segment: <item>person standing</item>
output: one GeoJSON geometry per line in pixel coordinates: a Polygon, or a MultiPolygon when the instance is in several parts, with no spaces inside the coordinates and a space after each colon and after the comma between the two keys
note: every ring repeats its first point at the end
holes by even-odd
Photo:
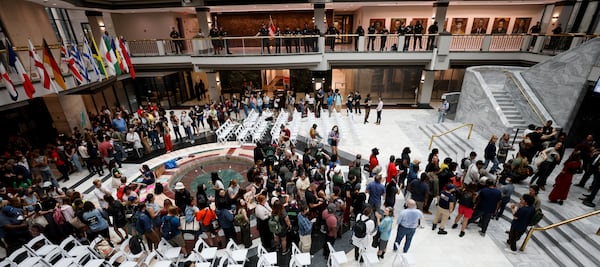
{"type": "Polygon", "coordinates": [[[399,245],[404,237],[407,237],[403,248],[403,253],[407,253],[410,247],[412,239],[416,231],[416,229],[420,224],[421,221],[424,221],[424,216],[422,212],[416,208],[416,202],[412,199],[408,199],[406,205],[407,203],[407,208],[401,211],[398,218],[398,223],[397,234],[394,245],[393,251],[396,252],[398,249],[397,245],[399,245]]]}
{"type": "Polygon", "coordinates": [[[367,95],[364,102],[365,104],[365,111],[364,124],[368,123],[368,120],[372,103],[372,101],[370,95],[371,94],[367,94],[367,95]]]}
{"type": "Polygon", "coordinates": [[[270,42],[269,38],[267,38],[269,34],[269,31],[266,24],[263,23],[256,36],[260,36],[261,48],[261,53],[262,55],[266,47],[266,49],[269,55],[270,53],[270,42]]]}
{"type": "Polygon", "coordinates": [[[495,218],[497,221],[501,217],[507,204],[510,202],[512,194],[513,194],[514,190],[514,185],[512,181],[512,178],[508,177],[505,179],[506,183],[506,184],[502,185],[500,189],[502,196],[502,200],[500,205],[497,211],[496,210],[495,218]]]}
{"type": "Polygon", "coordinates": [[[354,42],[355,51],[358,51],[358,47],[359,39],[360,36],[364,36],[365,32],[362,26],[360,24],[357,28],[355,34],[358,36],[355,36],[355,44],[354,42]]]}
{"type": "Polygon", "coordinates": [[[178,31],[175,30],[175,27],[171,27],[170,37],[173,39],[173,46],[174,44],[176,54],[181,54],[182,52],[182,47],[181,40],[176,40],[180,38],[182,38],[181,37],[178,31]]]}
{"type": "Polygon", "coordinates": [[[438,25],[437,27],[438,22],[437,21],[433,21],[435,22],[430,26],[429,25],[428,31],[427,46],[427,50],[433,50],[435,43],[435,38],[437,37],[434,35],[438,33],[438,25]]]}
{"type": "Polygon", "coordinates": [[[513,252],[518,250],[517,249],[516,243],[525,232],[535,212],[534,203],[534,198],[530,195],[526,195],[528,194],[522,196],[518,205],[518,206],[513,203],[511,206],[511,210],[513,215],[513,219],[511,223],[511,227],[509,232],[509,236],[507,242],[510,246],[510,248],[513,252]]]}
{"type": "Polygon", "coordinates": [[[378,246],[378,250],[377,254],[378,258],[383,259],[388,242],[390,238],[393,222],[394,215],[393,214],[393,207],[386,207],[383,212],[384,217],[379,224],[378,229],[380,236],[378,246]]]}
{"type": "Polygon", "coordinates": [[[487,169],[488,166],[491,161],[493,164],[490,170],[491,175],[492,174],[496,173],[497,169],[498,169],[499,163],[496,152],[496,145],[497,139],[498,139],[496,135],[492,135],[488,144],[485,149],[484,154],[484,169],[487,169]]]}
{"type": "Polygon", "coordinates": [[[376,125],[380,125],[381,119],[381,115],[383,107],[383,101],[381,97],[379,97],[379,101],[376,110],[377,112],[377,116],[376,125]]]}
{"type": "Polygon", "coordinates": [[[385,51],[387,41],[387,37],[389,33],[389,30],[386,29],[384,25],[383,27],[379,33],[380,35],[381,33],[380,42],[380,51],[385,51]]]}
{"type": "Polygon", "coordinates": [[[367,49],[365,50],[370,51],[368,50],[374,51],[374,45],[376,37],[377,36],[373,36],[376,34],[376,30],[375,23],[371,23],[367,30],[368,35],[367,49]]]}
{"type": "MultiPolygon", "coordinates": [[[[371,219],[372,211],[371,207],[367,207],[363,210],[362,214],[360,213],[356,216],[356,220],[352,237],[352,243],[354,246],[354,255],[355,261],[359,261],[359,255],[361,252],[361,250],[366,250],[371,244],[371,233],[373,233],[375,229],[375,222],[371,219]],[[357,226],[359,225],[365,226],[360,229],[365,231],[363,232],[358,232],[359,227],[357,226]]],[[[377,212],[376,216],[381,216],[377,212]]]]}
{"type": "Polygon", "coordinates": [[[328,37],[329,44],[331,51],[335,51],[335,46],[336,38],[339,33],[339,32],[335,26],[333,25],[331,25],[328,29],[327,34],[331,36],[328,37]]]}
{"type": "Polygon", "coordinates": [[[418,41],[419,45],[419,49],[422,49],[422,34],[424,29],[421,23],[421,21],[417,20],[413,30],[413,32],[415,35],[413,45],[413,50],[415,50],[417,41],[418,41]]]}
{"type": "Polygon", "coordinates": [[[163,141],[165,148],[166,153],[170,153],[173,149],[172,140],[171,141],[170,130],[168,124],[165,117],[165,119],[166,120],[162,121],[163,127],[162,126],[163,131],[162,136],[163,134],[163,141]]]}
{"type": "Polygon", "coordinates": [[[312,39],[307,36],[312,35],[312,31],[309,28],[307,23],[305,23],[303,28],[302,31],[303,38],[304,50],[305,53],[312,52],[312,39]]]}
{"type": "Polygon", "coordinates": [[[446,222],[452,212],[453,212],[455,204],[455,198],[452,192],[455,188],[453,184],[447,184],[444,189],[437,198],[438,207],[433,223],[432,230],[435,230],[437,227],[437,223],[440,222],[440,226],[438,231],[438,235],[446,235],[447,231],[445,229],[446,222]]]}
{"type": "Polygon", "coordinates": [[[553,189],[548,197],[551,203],[557,203],[562,206],[564,200],[566,200],[572,183],[572,179],[574,174],[581,168],[581,154],[578,152],[574,152],[566,161],[562,170],[555,180],[555,184],[553,189]]]}
{"type": "Polygon", "coordinates": [[[339,129],[337,125],[334,125],[332,129],[328,136],[328,142],[331,148],[332,155],[338,155],[338,146],[340,137],[339,133],[339,129]]]}
{"type": "Polygon", "coordinates": [[[192,119],[187,115],[185,111],[182,111],[180,120],[183,127],[186,133],[188,140],[191,144],[194,144],[194,137],[192,131],[192,119]]]}
{"type": "Polygon", "coordinates": [[[255,209],[255,215],[257,219],[257,228],[260,237],[261,243],[266,249],[271,250],[273,246],[273,242],[272,241],[274,237],[269,228],[268,223],[270,216],[271,218],[272,210],[269,205],[265,195],[261,194],[257,196],[257,205],[255,209]]]}
{"type": "Polygon", "coordinates": [[[176,116],[174,111],[170,111],[170,120],[172,124],[173,130],[175,134],[176,138],[176,142],[180,142],[183,139],[181,135],[179,127],[180,125],[179,119],[176,116]]]}
{"type": "Polygon", "coordinates": [[[510,137],[508,133],[504,133],[500,139],[498,145],[498,151],[497,156],[499,163],[505,163],[507,158],[508,152],[510,150],[514,150],[512,145],[510,142],[510,137]]]}
{"type": "Polygon", "coordinates": [[[181,225],[178,214],[177,207],[173,206],[168,208],[168,214],[161,219],[161,236],[171,245],[175,247],[180,247],[182,255],[187,255],[185,242],[183,236],[181,229],[181,225]]]}
{"type": "Polygon", "coordinates": [[[292,40],[291,36],[292,36],[293,32],[290,28],[289,25],[287,25],[283,33],[284,37],[285,35],[284,42],[284,43],[287,55],[288,54],[292,52],[292,45],[291,47],[292,40]]]}
{"type": "Polygon", "coordinates": [[[308,205],[302,205],[301,211],[298,215],[298,232],[300,241],[299,242],[299,247],[302,253],[309,253],[311,248],[312,240],[312,235],[313,222],[307,218],[309,210],[308,205]]]}
{"type": "Polygon", "coordinates": [[[438,123],[443,123],[447,114],[447,112],[449,108],[449,104],[446,99],[447,98],[443,97],[442,100],[441,106],[438,109],[438,114],[439,112],[438,119],[438,123]]]}
{"type": "Polygon", "coordinates": [[[453,230],[458,227],[458,223],[462,217],[464,217],[461,225],[461,229],[458,237],[463,237],[465,234],[465,230],[467,226],[469,221],[472,217],[473,213],[473,209],[475,205],[476,200],[475,185],[464,185],[462,189],[458,194],[458,202],[459,206],[458,210],[458,214],[455,218],[454,223],[452,226],[453,230]]]}
{"type": "Polygon", "coordinates": [[[410,43],[411,35],[413,35],[413,30],[412,21],[411,24],[407,25],[404,29],[405,38],[404,43],[404,51],[408,51],[410,43]]]}
{"type": "Polygon", "coordinates": [[[230,51],[228,44],[227,39],[224,39],[227,37],[228,33],[229,32],[225,31],[223,27],[220,27],[219,30],[220,43],[222,44],[221,49],[222,50],[224,45],[226,49],[227,54],[232,54],[230,51]]]}
{"type": "Polygon", "coordinates": [[[358,90],[354,94],[353,99],[354,101],[355,113],[362,114],[361,111],[360,106],[361,96],[358,90]]]}
{"type": "Polygon", "coordinates": [[[282,37],[281,39],[282,33],[282,32],[279,26],[276,28],[276,32],[274,33],[275,37],[275,53],[280,54],[281,52],[281,43],[282,37]]]}
{"type": "Polygon", "coordinates": [[[486,187],[480,190],[477,197],[478,201],[475,209],[473,217],[469,222],[473,222],[480,218],[479,224],[481,228],[480,233],[481,236],[485,236],[488,226],[490,220],[493,215],[497,210],[500,205],[502,197],[501,193],[495,186],[495,181],[492,179],[487,179],[485,182],[486,187]]]}
{"type": "MultiPolygon", "coordinates": [[[[327,232],[325,236],[326,242],[329,242],[333,246],[337,237],[337,233],[338,231],[337,227],[338,223],[338,220],[335,214],[336,210],[336,206],[334,203],[330,203],[327,207],[322,213],[322,223],[326,225],[327,232]]],[[[330,252],[328,246],[325,246],[323,250],[323,255],[326,259],[328,257],[330,252]]]]}
{"type": "Polygon", "coordinates": [[[559,164],[561,160],[559,152],[562,147],[562,143],[558,142],[552,147],[550,147],[540,152],[541,153],[541,157],[545,159],[539,166],[538,170],[534,176],[530,179],[530,184],[533,184],[537,179],[537,185],[541,188],[545,188],[546,182],[548,177],[552,172],[554,170],[555,166],[559,164]]]}
{"type": "Polygon", "coordinates": [[[382,180],[382,176],[381,174],[377,174],[374,179],[374,181],[370,182],[367,186],[365,191],[369,195],[368,202],[371,207],[372,207],[373,211],[378,212],[380,209],[382,203],[382,197],[386,195],[385,194],[386,190],[384,186],[381,182],[382,180]]]}

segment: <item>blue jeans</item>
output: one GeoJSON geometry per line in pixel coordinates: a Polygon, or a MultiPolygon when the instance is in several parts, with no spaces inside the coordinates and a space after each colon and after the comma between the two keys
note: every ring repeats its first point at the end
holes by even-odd
{"type": "Polygon", "coordinates": [[[194,140],[194,139],[191,126],[189,127],[184,127],[184,129],[186,133],[187,137],[190,141],[194,140]]]}
{"type": "Polygon", "coordinates": [[[446,114],[446,112],[438,112],[439,114],[438,119],[438,123],[440,123],[444,122],[446,114]]]}
{"type": "Polygon", "coordinates": [[[487,169],[488,166],[491,161],[493,164],[493,165],[490,170],[491,173],[495,173],[498,169],[499,165],[499,161],[498,161],[497,157],[492,158],[494,159],[485,159],[484,165],[484,169],[487,169]]]}
{"type": "Polygon", "coordinates": [[[406,253],[410,247],[411,242],[416,230],[416,228],[406,228],[402,226],[399,223],[398,227],[396,239],[395,238],[394,250],[397,250],[396,244],[400,244],[400,243],[405,236],[406,236],[406,240],[403,248],[403,252],[406,253]]]}

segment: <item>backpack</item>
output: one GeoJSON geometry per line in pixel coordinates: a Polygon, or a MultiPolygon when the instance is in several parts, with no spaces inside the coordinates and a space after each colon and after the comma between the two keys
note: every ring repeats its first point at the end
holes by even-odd
{"type": "Polygon", "coordinates": [[[61,209],[58,207],[57,206],[54,210],[53,215],[53,219],[56,224],[61,225],[65,224],[65,219],[61,209]]]}
{"type": "Polygon", "coordinates": [[[528,225],[531,226],[533,226],[537,224],[541,221],[544,216],[544,215],[541,209],[535,209],[534,213],[532,216],[528,225]]]}
{"type": "Polygon", "coordinates": [[[466,169],[468,166],[465,165],[465,163],[467,159],[467,157],[466,157],[462,159],[461,158],[460,168],[462,169],[466,169]]]}
{"type": "Polygon", "coordinates": [[[162,221],[160,229],[161,235],[161,236],[167,240],[169,240],[175,237],[176,230],[173,225],[172,220],[173,216],[166,216],[162,221]]]}
{"type": "Polygon", "coordinates": [[[269,219],[268,224],[269,229],[273,234],[277,235],[281,233],[282,229],[278,215],[274,215],[269,219]]]}
{"type": "Polygon", "coordinates": [[[136,255],[140,253],[144,250],[145,250],[144,247],[142,240],[139,235],[133,235],[130,239],[128,245],[129,245],[130,253],[136,255]]]}
{"type": "Polygon", "coordinates": [[[197,197],[197,206],[202,207],[203,207],[207,204],[207,200],[205,195],[203,194],[197,194],[196,199],[197,197]]]}
{"type": "Polygon", "coordinates": [[[366,237],[367,231],[366,221],[369,219],[367,217],[367,220],[360,220],[362,219],[357,220],[353,228],[353,232],[355,237],[359,238],[363,238],[366,237]]]}
{"type": "Polygon", "coordinates": [[[332,179],[334,184],[337,185],[342,185],[344,183],[344,179],[343,175],[339,174],[338,176],[338,174],[334,174],[332,179]]]}

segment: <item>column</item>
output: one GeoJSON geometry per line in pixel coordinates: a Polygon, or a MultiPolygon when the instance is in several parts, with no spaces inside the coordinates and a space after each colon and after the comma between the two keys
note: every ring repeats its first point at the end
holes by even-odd
{"type": "MultiPolygon", "coordinates": [[[[196,10],[196,14],[198,19],[199,27],[201,34],[199,32],[197,36],[198,37],[202,36],[206,38],[209,37],[210,27],[209,29],[210,13],[210,9],[205,7],[198,7],[194,10],[196,10]]],[[[194,50],[194,54],[198,53],[201,54],[205,54],[209,53],[210,47],[210,43],[208,39],[197,38],[193,40],[192,45],[194,50]]]]}
{"type": "MultiPolygon", "coordinates": [[[[575,1],[571,0],[566,0],[568,1],[561,1],[554,4],[558,7],[562,7],[558,18],[557,23],[560,23],[562,28],[565,33],[570,31],[570,27],[572,26],[571,20],[574,9],[575,1]]],[[[557,24],[552,27],[553,30],[558,24],[557,24]]]]}
{"type": "Polygon", "coordinates": [[[555,5],[551,4],[553,5],[546,5],[543,12],[541,22],[541,29],[540,33],[542,34],[546,34],[547,32],[551,32],[549,28],[551,27],[554,8],[555,8],[555,5]]]}
{"type": "Polygon", "coordinates": [[[101,40],[105,30],[107,30],[106,25],[104,22],[102,12],[94,11],[85,11],[85,14],[88,19],[92,33],[93,38],[98,42],[101,40]]]}
{"type": "MultiPolygon", "coordinates": [[[[327,28],[325,21],[326,16],[325,11],[325,4],[323,3],[315,3],[314,6],[314,23],[321,32],[322,33],[326,32],[327,28]]],[[[334,23],[329,21],[326,23],[334,23]]]]}
{"type": "Polygon", "coordinates": [[[213,70],[206,72],[207,78],[207,85],[206,85],[209,96],[208,97],[215,102],[219,102],[220,101],[221,89],[219,73],[213,70]]]}
{"type": "Polygon", "coordinates": [[[423,78],[421,82],[419,91],[418,92],[418,108],[431,108],[430,104],[433,88],[435,71],[429,70],[424,70],[422,75],[423,78]]]}
{"type": "Polygon", "coordinates": [[[78,127],[82,129],[85,127],[91,127],[87,112],[83,99],[81,95],[60,95],[50,94],[42,98],[52,118],[54,126],[59,132],[66,133],[70,133],[74,127],[78,127]]]}
{"type": "MultiPolygon", "coordinates": [[[[442,32],[446,30],[446,29],[442,28],[444,27],[444,22],[446,18],[447,11],[449,4],[449,0],[439,0],[433,4],[435,15],[435,19],[432,20],[429,25],[432,25],[434,21],[437,21],[439,30],[438,32],[442,32]]],[[[426,33],[427,29],[425,29],[426,33]]]]}

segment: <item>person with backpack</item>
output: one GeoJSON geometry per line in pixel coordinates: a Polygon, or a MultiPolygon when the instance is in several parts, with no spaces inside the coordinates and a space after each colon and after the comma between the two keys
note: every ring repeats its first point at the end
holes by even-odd
{"type": "Polygon", "coordinates": [[[168,214],[162,218],[160,230],[162,238],[168,241],[168,243],[175,247],[181,247],[181,252],[183,255],[187,255],[185,241],[184,241],[181,229],[181,224],[178,215],[178,211],[177,207],[171,206],[168,210],[168,214]]]}
{"type": "Polygon", "coordinates": [[[511,252],[516,252],[517,248],[516,243],[525,232],[530,224],[535,212],[534,205],[534,199],[531,195],[525,194],[520,200],[518,206],[513,203],[511,206],[511,210],[513,215],[513,219],[511,223],[511,227],[508,235],[509,235],[507,242],[510,246],[511,252]]]}
{"type": "Polygon", "coordinates": [[[158,248],[158,244],[160,239],[158,235],[154,230],[151,220],[147,213],[146,208],[146,203],[141,203],[137,205],[135,214],[133,216],[133,224],[136,231],[139,235],[144,235],[150,251],[158,248]]]}
{"type": "MultiPolygon", "coordinates": [[[[125,208],[121,202],[114,199],[112,195],[105,195],[104,200],[108,203],[108,207],[106,210],[108,214],[113,217],[113,221],[112,225],[115,232],[122,240],[116,244],[122,244],[128,236],[127,228],[126,227],[127,221],[125,215],[126,211],[125,208]],[[125,238],[119,230],[119,229],[123,229],[125,233],[125,238]]],[[[109,223],[110,225],[110,220],[109,223]]]]}
{"type": "Polygon", "coordinates": [[[269,229],[273,234],[275,238],[275,242],[278,243],[281,248],[281,254],[286,256],[289,252],[289,249],[287,247],[287,235],[292,227],[291,222],[284,207],[282,203],[278,199],[274,201],[271,216],[268,222],[269,229]]]}
{"type": "MultiPolygon", "coordinates": [[[[359,261],[359,255],[361,250],[365,249],[371,245],[371,234],[373,234],[375,229],[375,223],[370,217],[372,214],[372,207],[366,207],[363,212],[357,215],[355,223],[353,229],[352,239],[352,243],[354,246],[354,255],[355,261],[359,261]]],[[[378,213],[376,216],[380,216],[378,213]]]]}
{"type": "Polygon", "coordinates": [[[409,199],[406,204],[407,208],[401,211],[398,217],[398,223],[397,234],[394,245],[393,250],[395,253],[398,249],[397,244],[399,245],[404,237],[407,237],[403,248],[403,253],[407,253],[410,247],[412,239],[416,231],[416,228],[421,225],[421,221],[424,221],[424,216],[422,212],[416,208],[417,206],[416,201],[409,199]]]}
{"type": "MultiPolygon", "coordinates": [[[[209,246],[217,246],[217,243],[214,242],[213,233],[216,233],[218,229],[214,229],[212,221],[217,219],[215,211],[211,209],[209,205],[205,205],[201,210],[196,213],[196,220],[200,222],[200,227],[201,233],[205,233],[207,235],[206,242],[209,246]]],[[[216,234],[215,237],[219,237],[216,234]]]]}
{"type": "Polygon", "coordinates": [[[110,245],[114,247],[110,239],[109,228],[108,220],[103,212],[99,209],[92,203],[92,202],[88,201],[83,204],[83,209],[82,220],[89,228],[87,235],[89,241],[94,240],[99,234],[106,239],[110,245]]]}

